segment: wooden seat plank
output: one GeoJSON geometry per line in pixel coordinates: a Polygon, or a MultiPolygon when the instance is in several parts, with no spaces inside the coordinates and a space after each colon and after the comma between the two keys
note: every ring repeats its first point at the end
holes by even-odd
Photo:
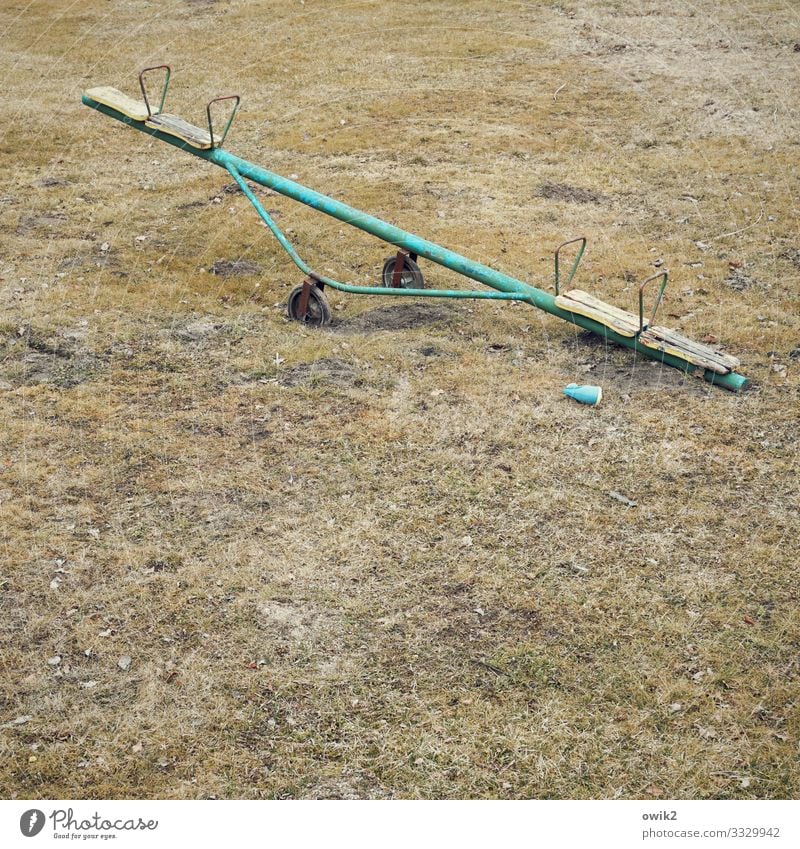
{"type": "Polygon", "coordinates": [[[148,111],[145,103],[130,97],[112,86],[98,86],[85,91],[86,96],[99,103],[115,110],[136,121],[145,121],[148,117],[148,111]]]}
{"type": "Polygon", "coordinates": [[[644,346],[661,351],[684,360],[690,363],[710,370],[722,375],[735,370],[740,364],[738,359],[718,351],[708,346],[690,339],[671,329],[657,326],[652,326],[639,335],[638,341],[644,346]]]}
{"type": "Polygon", "coordinates": [[[162,113],[153,116],[145,122],[147,126],[178,138],[192,146],[199,149],[208,149],[212,147],[211,137],[207,131],[189,123],[174,114],[162,113]]]}
{"type": "Polygon", "coordinates": [[[556,305],[563,310],[590,318],[619,334],[628,337],[635,337],[639,331],[639,318],[634,314],[607,303],[581,290],[575,289],[562,294],[555,298],[556,305]]]}

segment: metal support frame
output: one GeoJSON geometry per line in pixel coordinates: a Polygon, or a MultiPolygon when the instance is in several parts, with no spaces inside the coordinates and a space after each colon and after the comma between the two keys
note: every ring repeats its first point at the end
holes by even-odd
{"type": "Polygon", "coordinates": [[[307,316],[309,299],[311,290],[315,284],[315,281],[308,275],[303,282],[299,305],[298,304],[299,317],[304,323],[307,316]]]}
{"type": "MultiPolygon", "coordinates": [[[[732,391],[739,391],[749,382],[745,376],[733,372],[722,375],[692,364],[678,357],[639,344],[637,337],[622,336],[591,318],[572,313],[557,306],[554,295],[406,231],[236,156],[218,147],[201,150],[100,103],[83,94],[84,104],[125,124],[220,167],[229,172],[262,219],[298,268],[306,275],[337,290],[355,294],[506,300],[524,302],[617,344],[634,350],[644,358],[656,360],[687,373],[701,372],[706,381],[732,391]],[[247,184],[248,179],[363,231],[408,252],[412,258],[423,257],[496,291],[417,289],[363,286],[342,283],[315,272],[305,263],[264,209],[247,184]]],[[[575,240],[583,243],[566,282],[572,279],[585,247],[585,237],[575,240]]]]}
{"type": "MultiPolygon", "coordinates": [[[[363,286],[342,283],[314,271],[300,256],[254,194],[233,162],[226,160],[225,167],[253,206],[259,216],[265,223],[298,268],[305,274],[312,275],[319,285],[326,284],[341,291],[355,294],[396,295],[400,296],[441,297],[469,299],[516,300],[527,300],[527,293],[523,291],[513,291],[505,292],[495,291],[489,292],[469,290],[406,289],[401,287],[393,288],[363,286]]],[[[524,287],[520,281],[513,281],[524,287]]],[[[409,256],[416,255],[408,252],[409,256]]],[[[239,164],[245,160],[238,160],[239,164]]]]}
{"type": "Polygon", "coordinates": [[[392,288],[400,288],[402,284],[402,275],[405,259],[410,257],[409,252],[400,248],[397,252],[394,266],[392,274],[391,284],[392,288]]]}

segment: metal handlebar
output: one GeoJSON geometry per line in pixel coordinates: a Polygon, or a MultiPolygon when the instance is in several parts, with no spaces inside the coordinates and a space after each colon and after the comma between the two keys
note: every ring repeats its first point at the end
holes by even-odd
{"type": "Polygon", "coordinates": [[[668,270],[658,272],[642,282],[639,287],[639,332],[643,331],[645,327],[653,324],[655,316],[662,299],[667,284],[668,276],[668,270]],[[663,279],[650,318],[646,326],[644,320],[644,290],[648,283],[661,277],[663,279]]]}
{"type": "Polygon", "coordinates": [[[568,286],[571,282],[575,274],[585,249],[587,241],[586,237],[579,237],[567,241],[558,246],[554,255],[555,289],[557,297],[560,291],[559,268],[559,254],[562,248],[574,243],[580,242],[582,243],[568,276],[565,285],[568,286]]]}
{"type": "Polygon", "coordinates": [[[214,135],[211,112],[211,108],[212,104],[227,100],[236,100],[229,118],[226,124],[220,140],[217,146],[222,147],[235,115],[240,103],[240,95],[230,95],[226,96],[217,97],[208,102],[206,109],[207,115],[209,132],[212,148],[215,147],[214,135]]]}
{"type": "Polygon", "coordinates": [[[143,97],[148,113],[148,118],[154,114],[158,114],[162,112],[164,105],[171,74],[171,67],[168,65],[159,65],[146,68],[141,71],[139,75],[139,82],[143,97]],[[159,106],[157,111],[154,113],[151,109],[145,86],[144,77],[146,73],[157,70],[163,70],[166,72],[159,106]]]}

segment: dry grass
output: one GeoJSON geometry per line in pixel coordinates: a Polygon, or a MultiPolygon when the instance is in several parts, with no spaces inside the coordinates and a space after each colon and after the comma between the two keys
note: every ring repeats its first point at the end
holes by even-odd
{"type": "MultiPolygon", "coordinates": [[[[114,2],[58,2],[4,8],[2,135],[0,391],[0,525],[2,654],[0,664],[0,793],[12,797],[798,797],[798,377],[798,114],[789,93],[797,74],[797,14],[783,2],[370,2],[114,2]],[[736,397],[573,333],[567,325],[526,307],[382,301],[333,295],[335,325],[319,333],[286,322],[279,304],[300,280],[223,173],[80,107],[81,89],[105,82],[134,92],[135,69],[161,59],[174,63],[173,108],[198,121],[203,98],[239,89],[245,106],[230,138],[233,151],[510,272],[548,286],[553,246],[578,232],[590,238],[581,284],[623,304],[657,258],[673,269],[668,322],[696,337],[714,334],[741,358],[753,388],[736,397]],[[559,397],[564,383],[585,378],[606,388],[602,407],[582,408],[559,397]],[[258,263],[244,276],[207,273],[220,260],[258,263]],[[631,509],[608,495],[612,490],[638,501],[631,509]]],[[[313,263],[355,281],[373,279],[387,250],[343,226],[270,195],[267,202],[313,263]]],[[[450,275],[433,268],[429,280],[450,285],[450,275]]]]}

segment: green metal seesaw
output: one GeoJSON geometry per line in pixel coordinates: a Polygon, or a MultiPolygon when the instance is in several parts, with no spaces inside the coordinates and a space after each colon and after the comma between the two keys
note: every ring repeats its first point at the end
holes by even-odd
{"type": "Polygon", "coordinates": [[[162,65],[144,69],[139,76],[142,101],[136,100],[111,87],[89,88],[82,97],[82,103],[115,119],[227,170],[258,214],[307,279],[288,296],[289,317],[318,327],[330,321],[330,311],[323,293],[325,286],[353,294],[455,298],[515,301],[527,303],[651,359],[689,373],[701,372],[705,381],[735,392],[747,385],[747,378],[735,372],[740,361],[709,346],[693,341],[675,331],[653,324],[669,277],[665,270],[650,277],[639,286],[639,315],[616,308],[578,289],[561,292],[560,256],[563,248],[577,244],[577,252],[563,285],[571,284],[587,244],[583,237],[565,242],[554,251],[555,295],[483,265],[226,152],[222,147],[239,105],[239,95],[214,98],[206,106],[207,130],[190,124],[176,116],[163,111],[171,73],[169,66],[162,65]],[[396,246],[399,252],[384,263],[380,287],[344,284],[316,272],[302,259],[250,189],[247,179],[327,214],[396,246]],[[417,260],[422,257],[485,285],[495,291],[427,289],[417,260]],[[163,70],[163,86],[155,109],[148,96],[145,76],[163,70]],[[232,106],[221,134],[214,131],[211,107],[228,100],[232,106]],[[644,292],[649,282],[660,281],[650,318],[645,317],[644,292]]]}

